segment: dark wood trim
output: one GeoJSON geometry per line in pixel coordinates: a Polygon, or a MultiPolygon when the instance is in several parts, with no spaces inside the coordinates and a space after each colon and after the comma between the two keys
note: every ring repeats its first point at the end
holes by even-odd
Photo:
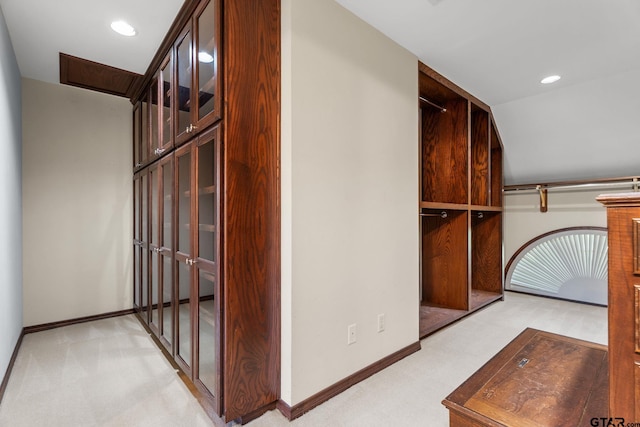
{"type": "Polygon", "coordinates": [[[24,328],[23,328],[16,343],[15,347],[6,370],[1,384],[0,385],[0,403],[2,402],[4,394],[6,390],[11,373],[16,360],[19,349],[20,349],[25,332],[24,328]]]}
{"type": "Polygon", "coordinates": [[[512,264],[515,260],[517,256],[529,246],[533,243],[545,237],[555,234],[563,232],[571,231],[590,230],[607,231],[607,227],[591,226],[576,226],[574,227],[568,227],[554,230],[547,232],[535,237],[524,244],[514,253],[508,262],[504,271],[504,277],[506,281],[506,279],[508,272],[512,264]]]}
{"type": "Polygon", "coordinates": [[[595,199],[606,207],[637,207],[640,203],[640,192],[632,192],[628,193],[624,193],[602,194],[595,199]]]}
{"type": "Polygon", "coordinates": [[[351,375],[295,405],[291,407],[285,402],[280,400],[277,405],[277,409],[286,417],[291,421],[299,417],[310,410],[343,392],[352,386],[377,373],[406,357],[420,350],[422,345],[418,341],[374,363],[351,375]]]}
{"type": "Polygon", "coordinates": [[[420,61],[419,60],[418,65],[419,71],[430,77],[436,81],[449,89],[466,98],[476,105],[481,107],[487,111],[490,111],[490,107],[485,103],[459,86],[450,81],[439,73],[430,67],[420,61]]]}
{"type": "Polygon", "coordinates": [[[24,334],[33,333],[52,329],[76,324],[116,317],[127,315],[136,313],[132,307],[131,309],[122,310],[113,312],[109,312],[101,314],[82,317],[60,321],[37,325],[29,326],[24,328],[24,334]]]}
{"type": "Polygon", "coordinates": [[[235,420],[241,424],[246,424],[258,418],[265,413],[272,410],[276,409],[278,402],[274,401],[262,407],[257,409],[254,411],[244,415],[235,420]]]}
{"type": "Polygon", "coordinates": [[[139,100],[144,89],[148,86],[167,53],[171,51],[174,42],[184,27],[191,19],[193,13],[198,5],[200,0],[185,0],[183,5],[176,16],[149,65],[144,75],[131,90],[130,101],[134,104],[139,100]]]}
{"type": "Polygon", "coordinates": [[[72,86],[96,91],[122,97],[130,97],[132,89],[142,80],[143,76],[139,74],[81,58],[73,56],[60,52],[59,57],[60,83],[72,86]]]}

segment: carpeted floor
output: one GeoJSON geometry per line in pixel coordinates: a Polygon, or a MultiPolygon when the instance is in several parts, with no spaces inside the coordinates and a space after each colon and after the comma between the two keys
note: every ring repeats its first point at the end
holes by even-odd
{"type": "MultiPolygon", "coordinates": [[[[22,427],[159,426],[212,426],[211,422],[133,315],[82,324],[26,335],[16,361],[0,410],[0,426],[22,427]]],[[[525,328],[530,327],[605,344],[607,340],[607,308],[598,307],[507,292],[505,302],[498,302],[422,340],[422,350],[408,357],[351,388],[290,423],[277,411],[270,411],[247,425],[254,427],[336,427],[419,426],[448,427],[448,412],[439,402],[525,328]]]]}

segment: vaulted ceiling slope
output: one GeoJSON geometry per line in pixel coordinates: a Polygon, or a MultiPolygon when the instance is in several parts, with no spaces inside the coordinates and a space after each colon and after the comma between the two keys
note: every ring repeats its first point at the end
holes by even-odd
{"type": "Polygon", "coordinates": [[[335,0],[342,5],[416,55],[420,60],[485,102],[491,105],[505,146],[505,179],[508,184],[640,175],[640,1],[636,0],[381,0],[335,0]],[[555,84],[545,86],[540,83],[541,78],[557,73],[563,78],[555,84]]]}
{"type": "MultiPolygon", "coordinates": [[[[420,60],[492,107],[505,147],[505,179],[508,184],[559,180],[640,175],[640,75],[640,0],[335,0],[340,4],[416,55],[420,60]],[[551,74],[563,75],[559,82],[545,87],[539,79],[551,74]]],[[[184,0],[0,0],[22,75],[29,78],[58,83],[58,51],[143,74],[184,0]],[[138,35],[130,40],[111,32],[109,25],[114,19],[126,19],[138,29],[138,35]]]]}

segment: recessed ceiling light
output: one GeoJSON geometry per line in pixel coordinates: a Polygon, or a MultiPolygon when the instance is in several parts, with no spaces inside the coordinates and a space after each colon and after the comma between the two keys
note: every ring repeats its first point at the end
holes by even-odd
{"type": "Polygon", "coordinates": [[[130,37],[135,35],[136,33],[135,29],[129,24],[127,22],[123,21],[119,20],[121,21],[115,21],[111,23],[111,28],[116,32],[124,36],[126,36],[130,37]]]}
{"type": "Polygon", "coordinates": [[[212,63],[214,60],[213,56],[207,52],[201,51],[198,54],[198,58],[199,62],[206,63],[212,63]]]}
{"type": "Polygon", "coordinates": [[[550,84],[555,82],[561,79],[561,76],[557,75],[553,75],[543,78],[540,82],[543,84],[550,84]]]}

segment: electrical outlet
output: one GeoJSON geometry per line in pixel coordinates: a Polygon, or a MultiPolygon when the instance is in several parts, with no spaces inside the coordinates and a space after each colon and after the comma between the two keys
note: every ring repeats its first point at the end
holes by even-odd
{"type": "Polygon", "coordinates": [[[385,315],[386,314],[382,313],[378,315],[377,320],[377,332],[379,333],[384,331],[385,329],[385,315]]]}
{"type": "Polygon", "coordinates": [[[357,335],[356,324],[352,324],[348,326],[348,345],[350,345],[356,342],[357,340],[357,335]]]}

